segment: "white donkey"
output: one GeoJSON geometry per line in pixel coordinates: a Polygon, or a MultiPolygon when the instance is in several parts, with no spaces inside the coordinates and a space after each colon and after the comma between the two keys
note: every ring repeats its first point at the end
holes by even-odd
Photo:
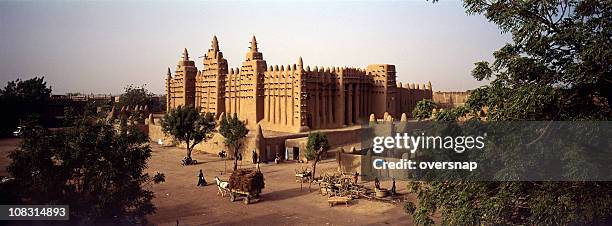
{"type": "Polygon", "coordinates": [[[217,195],[221,194],[222,197],[224,197],[226,192],[229,190],[229,183],[227,181],[223,181],[221,180],[217,177],[215,177],[215,181],[218,188],[218,192],[217,195]]]}

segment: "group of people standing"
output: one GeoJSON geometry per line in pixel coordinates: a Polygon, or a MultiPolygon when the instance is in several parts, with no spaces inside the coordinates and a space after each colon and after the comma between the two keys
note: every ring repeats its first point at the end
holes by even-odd
{"type": "MultiPolygon", "coordinates": [[[[397,194],[396,189],[396,181],[394,176],[392,179],[392,186],[390,191],[392,195],[396,195],[397,194]]],[[[380,182],[377,176],[376,178],[375,176],[374,183],[376,189],[380,189],[380,182]]]]}

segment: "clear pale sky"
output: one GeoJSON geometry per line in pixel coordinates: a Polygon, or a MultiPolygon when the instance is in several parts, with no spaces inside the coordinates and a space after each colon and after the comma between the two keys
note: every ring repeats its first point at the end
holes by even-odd
{"type": "Polygon", "coordinates": [[[362,67],[376,63],[396,64],[398,82],[432,83],[434,90],[459,91],[476,88],[484,83],[473,80],[470,74],[474,62],[492,59],[492,52],[510,40],[509,36],[501,33],[497,27],[480,16],[470,16],[465,13],[461,2],[443,2],[415,1],[402,2],[133,2],[0,2],[0,81],[2,88],[9,81],[19,78],[25,79],[44,75],[56,95],[71,92],[119,94],[127,84],[146,84],[148,89],[156,93],[163,93],[166,68],[174,69],[184,47],[188,49],[191,57],[195,58],[198,69],[203,69],[200,57],[208,49],[213,35],[217,35],[221,50],[231,67],[238,67],[244,58],[252,35],[256,35],[260,50],[269,65],[284,65],[297,63],[298,57],[302,56],[306,66],[349,66],[362,67]]]}

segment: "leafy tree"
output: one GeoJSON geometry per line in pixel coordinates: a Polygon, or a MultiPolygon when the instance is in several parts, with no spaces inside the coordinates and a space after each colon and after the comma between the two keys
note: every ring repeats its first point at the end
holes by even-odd
{"type": "Polygon", "coordinates": [[[612,69],[610,65],[612,57],[612,43],[610,36],[612,25],[612,4],[606,1],[578,1],[526,2],[502,1],[492,4],[482,1],[469,0],[464,2],[468,13],[484,14],[489,20],[499,25],[502,30],[513,35],[513,43],[506,45],[494,53],[495,60],[491,63],[485,61],[477,63],[472,75],[478,80],[491,80],[490,85],[479,88],[476,95],[468,101],[474,110],[486,106],[490,109],[489,118],[493,120],[574,120],[578,119],[609,120],[611,116],[612,92],[612,69]]]}
{"type": "Polygon", "coordinates": [[[72,126],[78,121],[79,115],[75,110],[73,107],[65,107],[64,110],[64,118],[63,125],[66,126],[72,126]]]}
{"type": "Polygon", "coordinates": [[[151,110],[154,112],[159,112],[166,111],[167,97],[167,95],[166,94],[158,96],[158,98],[153,98],[153,103],[151,107],[151,110]]]}
{"type": "Polygon", "coordinates": [[[433,109],[437,108],[436,107],[436,105],[432,100],[426,99],[425,99],[418,101],[416,106],[413,110],[412,113],[413,117],[419,120],[426,119],[430,118],[432,114],[433,109]]]}
{"type": "MultiPolygon", "coordinates": [[[[497,1],[463,0],[468,14],[482,14],[490,21],[498,25],[503,31],[512,34],[513,40],[494,53],[494,62],[477,62],[472,73],[477,80],[489,80],[490,84],[475,90],[466,103],[466,109],[475,114],[486,106],[488,121],[541,120],[573,121],[580,120],[611,120],[612,97],[611,76],[612,43],[611,39],[612,27],[612,4],[608,1],[585,0],[581,1],[521,1],[503,0],[497,1]]],[[[612,212],[612,182],[477,182],[451,181],[449,182],[413,183],[410,188],[417,193],[419,205],[408,204],[406,210],[412,214],[416,224],[433,224],[431,217],[435,212],[441,213],[440,221],[444,224],[583,224],[609,223],[612,212]]]]}
{"type": "Polygon", "coordinates": [[[71,224],[143,224],[145,214],[154,213],[155,207],[151,201],[154,196],[153,192],[146,190],[145,186],[164,181],[164,175],[159,173],[153,176],[143,172],[147,167],[147,161],[151,156],[151,150],[148,144],[147,136],[134,127],[123,125],[118,129],[104,120],[86,117],[78,121],[74,127],[51,131],[43,128],[27,131],[22,146],[9,155],[12,161],[8,169],[13,180],[9,181],[10,186],[0,186],[3,194],[8,194],[14,198],[11,204],[64,204],[70,206],[70,216],[71,224]]]}
{"type": "Polygon", "coordinates": [[[1,119],[0,121],[0,133],[10,133],[17,126],[21,124],[27,124],[31,122],[34,124],[38,124],[44,115],[44,109],[47,104],[51,94],[51,88],[47,86],[44,77],[37,77],[27,80],[22,80],[18,79],[7,83],[6,87],[0,90],[0,105],[4,107],[0,114],[1,119]]]}
{"type": "Polygon", "coordinates": [[[137,105],[141,106],[149,104],[153,94],[148,91],[143,84],[143,86],[138,86],[130,85],[126,87],[125,86],[124,92],[119,98],[119,104],[123,106],[133,106],[137,105]]]}
{"type": "Polygon", "coordinates": [[[216,123],[214,118],[214,114],[210,113],[201,114],[198,109],[190,106],[184,107],[185,106],[180,106],[171,110],[165,115],[162,124],[162,128],[163,132],[170,135],[180,142],[186,142],[187,150],[186,156],[190,159],[193,148],[198,144],[206,141],[211,138],[215,130],[216,123]]]}
{"type": "Polygon", "coordinates": [[[461,107],[446,109],[441,110],[441,111],[436,114],[435,119],[437,121],[455,121],[459,119],[462,116],[466,115],[468,111],[464,106],[461,106],[461,107]]]}
{"type": "Polygon", "coordinates": [[[322,155],[324,155],[329,150],[330,146],[327,136],[325,134],[318,132],[310,133],[309,132],[307,144],[305,152],[305,157],[310,161],[312,161],[312,166],[313,170],[312,175],[314,179],[316,176],[316,167],[317,163],[321,160],[322,155]]]}
{"type": "Polygon", "coordinates": [[[242,144],[242,138],[246,137],[249,131],[244,123],[238,119],[237,113],[234,113],[233,116],[227,117],[224,114],[222,119],[221,119],[219,131],[222,136],[224,137],[224,141],[225,145],[229,148],[233,150],[233,154],[234,160],[233,170],[236,171],[237,169],[238,153],[240,148],[242,144]]]}
{"type": "Polygon", "coordinates": [[[165,98],[162,97],[158,98],[152,93],[146,89],[145,85],[139,86],[130,85],[130,86],[125,87],[124,92],[119,99],[119,104],[122,106],[148,106],[150,111],[157,112],[165,110],[165,98]]]}

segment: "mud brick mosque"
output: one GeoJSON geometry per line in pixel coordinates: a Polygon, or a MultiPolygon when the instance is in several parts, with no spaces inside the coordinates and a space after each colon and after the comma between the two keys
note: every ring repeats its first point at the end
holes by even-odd
{"type": "MultiPolygon", "coordinates": [[[[297,159],[301,154],[300,148],[308,131],[317,130],[327,131],[332,141],[341,143],[359,142],[358,125],[368,121],[371,117],[398,120],[404,112],[408,117],[418,101],[433,98],[432,84],[403,84],[396,81],[396,67],[391,64],[371,64],[365,68],[305,66],[301,57],[293,65],[268,65],[259,49],[257,39],[253,36],[241,67],[237,68],[230,68],[219,47],[216,35],[212,41],[211,47],[203,57],[203,67],[199,71],[185,48],[173,75],[169,67],[166,78],[167,110],[183,105],[190,105],[200,108],[202,112],[212,112],[216,115],[236,113],[252,132],[245,142],[243,153],[249,155],[255,148],[262,158],[274,156],[275,154],[293,152],[284,157],[297,159]]],[[[216,154],[217,147],[205,147],[213,144],[202,144],[202,149],[216,154]]],[[[217,140],[208,143],[219,143],[217,140]]]]}

